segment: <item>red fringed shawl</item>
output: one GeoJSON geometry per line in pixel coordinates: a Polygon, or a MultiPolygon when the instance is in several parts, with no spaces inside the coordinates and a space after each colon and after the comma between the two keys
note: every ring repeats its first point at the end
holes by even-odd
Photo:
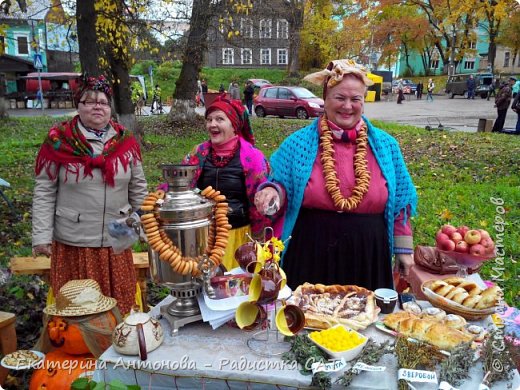
{"type": "Polygon", "coordinates": [[[79,116],[75,116],[71,121],[64,122],[51,128],[44,142],[41,147],[36,160],[35,172],[37,176],[44,169],[51,180],[57,179],[60,167],[64,166],[66,170],[66,178],[68,173],[76,174],[76,182],[79,178],[81,166],[84,170],[84,177],[91,176],[93,169],[97,168],[102,171],[104,181],[110,186],[115,186],[114,179],[118,169],[118,162],[122,163],[125,173],[131,160],[135,163],[142,160],[140,147],[132,133],[116,122],[110,121],[110,124],[118,134],[105,144],[102,154],[94,155],[92,148],[79,128],[79,116]]]}

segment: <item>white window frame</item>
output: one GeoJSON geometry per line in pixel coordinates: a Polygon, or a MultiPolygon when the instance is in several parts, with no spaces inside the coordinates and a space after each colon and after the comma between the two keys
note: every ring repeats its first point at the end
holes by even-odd
{"type": "Polygon", "coordinates": [[[439,67],[439,60],[437,59],[432,59],[430,60],[430,64],[429,68],[432,69],[438,69],[439,67]]]}
{"type": "Polygon", "coordinates": [[[244,65],[252,65],[252,49],[250,48],[242,48],[241,51],[241,64],[244,65]],[[247,53],[245,52],[249,53],[249,62],[247,62],[243,59],[245,58],[244,53],[247,53]]]}
{"type": "Polygon", "coordinates": [[[287,65],[288,63],[288,49],[284,48],[285,49],[277,49],[277,64],[282,65],[287,65]],[[285,61],[280,61],[280,55],[283,53],[285,53],[285,61]]]}
{"type": "Polygon", "coordinates": [[[260,64],[263,65],[270,65],[271,63],[271,49],[269,48],[262,48],[264,49],[260,49],[260,64]],[[264,54],[267,54],[268,56],[268,60],[266,63],[264,60],[264,54]]]}
{"type": "Polygon", "coordinates": [[[504,63],[503,67],[506,68],[507,68],[511,65],[509,65],[511,57],[511,53],[509,51],[505,51],[507,52],[504,52],[504,63]]]}
{"type": "Polygon", "coordinates": [[[474,70],[475,68],[475,60],[473,59],[471,60],[465,60],[464,63],[464,69],[467,70],[474,70]]]}
{"type": "Polygon", "coordinates": [[[288,35],[289,27],[288,21],[284,19],[280,19],[278,20],[277,21],[277,38],[280,39],[288,39],[288,35]]]}
{"type": "Polygon", "coordinates": [[[222,48],[222,64],[225,65],[234,65],[234,49],[232,48],[222,48]]]}
{"type": "Polygon", "coordinates": [[[253,24],[252,19],[248,18],[241,18],[240,31],[242,36],[246,38],[253,38],[253,24]]]}
{"type": "Polygon", "coordinates": [[[468,45],[468,48],[471,49],[476,49],[477,44],[476,41],[470,41],[468,45]]]}
{"type": "Polygon", "coordinates": [[[14,37],[15,49],[15,53],[16,55],[25,56],[29,56],[31,51],[29,36],[28,34],[15,34],[14,37]],[[27,53],[20,53],[19,50],[18,39],[21,38],[26,38],[27,42],[27,53]]]}
{"type": "Polygon", "coordinates": [[[272,35],[272,20],[270,19],[261,19],[259,25],[259,38],[270,39],[272,35]]]}

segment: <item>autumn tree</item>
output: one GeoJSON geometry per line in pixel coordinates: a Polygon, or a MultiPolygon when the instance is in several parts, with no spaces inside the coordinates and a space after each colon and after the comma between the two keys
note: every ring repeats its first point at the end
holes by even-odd
{"type": "Polygon", "coordinates": [[[512,63],[515,63],[517,57],[520,52],[520,5],[512,5],[511,8],[510,17],[504,20],[503,27],[498,35],[496,43],[508,47],[512,49],[512,63]]]}

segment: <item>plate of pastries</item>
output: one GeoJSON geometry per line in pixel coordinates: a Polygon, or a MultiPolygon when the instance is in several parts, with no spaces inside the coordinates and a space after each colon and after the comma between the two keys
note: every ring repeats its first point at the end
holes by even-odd
{"type": "Polygon", "coordinates": [[[497,286],[493,286],[483,289],[478,286],[475,282],[459,277],[447,277],[449,278],[425,281],[421,287],[423,293],[429,302],[434,306],[442,309],[447,312],[459,315],[469,320],[476,320],[484,318],[494,313],[497,305],[502,296],[502,290],[497,286]]]}
{"type": "Polygon", "coordinates": [[[470,324],[461,316],[454,314],[448,314],[442,309],[432,307],[423,310],[419,315],[412,312],[402,311],[389,314],[383,320],[376,323],[376,328],[390,334],[395,336],[399,334],[404,336],[430,344],[447,354],[460,344],[465,343],[479,342],[483,340],[486,332],[482,327],[470,324]]]}

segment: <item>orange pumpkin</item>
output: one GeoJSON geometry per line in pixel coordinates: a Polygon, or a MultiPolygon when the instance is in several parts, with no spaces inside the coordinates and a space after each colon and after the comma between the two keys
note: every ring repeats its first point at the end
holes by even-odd
{"type": "MultiPolygon", "coordinates": [[[[53,316],[49,321],[47,325],[47,332],[52,346],[68,354],[75,355],[82,355],[91,352],[85,342],[82,334],[78,326],[64,317],[53,316]]],[[[107,322],[109,325],[107,330],[111,332],[117,324],[116,319],[110,310],[100,314],[95,314],[90,316],[89,325],[93,327],[107,327],[107,322]]],[[[110,335],[104,337],[108,340],[101,340],[100,343],[105,349],[109,347],[111,343],[110,335]]]]}
{"type": "Polygon", "coordinates": [[[95,368],[95,358],[90,354],[82,356],[74,356],[68,355],[59,350],[55,350],[46,354],[45,359],[39,368],[33,371],[29,385],[29,390],[61,390],[70,389],[72,382],[79,377],[84,376],[91,376],[95,368]]]}

